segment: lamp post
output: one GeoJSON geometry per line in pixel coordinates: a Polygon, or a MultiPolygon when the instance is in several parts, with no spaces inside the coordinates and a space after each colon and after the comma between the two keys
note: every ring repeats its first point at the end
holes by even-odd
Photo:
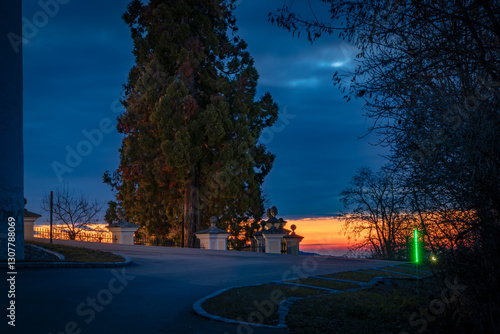
{"type": "Polygon", "coordinates": [[[53,233],[53,191],[51,191],[50,198],[50,242],[52,245],[53,233]]]}

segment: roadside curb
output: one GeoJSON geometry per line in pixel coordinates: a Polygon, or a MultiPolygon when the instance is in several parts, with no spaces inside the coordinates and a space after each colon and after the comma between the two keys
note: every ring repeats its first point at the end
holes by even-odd
{"type": "Polygon", "coordinates": [[[238,321],[233,319],[225,318],[219,316],[213,315],[209,313],[203,309],[202,304],[207,300],[233,288],[238,288],[254,286],[260,286],[266,283],[262,283],[260,284],[256,284],[230,287],[218,290],[211,294],[200,299],[193,304],[193,311],[197,314],[203,317],[214,320],[227,323],[237,324],[241,325],[254,327],[269,328],[280,329],[287,328],[287,326],[280,323],[280,324],[275,326],[273,325],[268,325],[238,321]]]}
{"type": "MultiPolygon", "coordinates": [[[[121,267],[126,266],[130,264],[131,260],[126,256],[121,254],[113,253],[114,254],[123,257],[126,261],[118,262],[16,262],[15,265],[16,269],[19,268],[21,269],[26,268],[98,268],[121,267]]],[[[9,263],[5,262],[0,263],[0,269],[8,268],[9,263]]]]}
{"type": "Polygon", "coordinates": [[[29,245],[31,247],[33,247],[43,251],[50,254],[54,255],[60,259],[62,261],[66,260],[65,259],[65,256],[61,254],[51,250],[49,250],[40,246],[32,244],[26,244],[29,245]]]}

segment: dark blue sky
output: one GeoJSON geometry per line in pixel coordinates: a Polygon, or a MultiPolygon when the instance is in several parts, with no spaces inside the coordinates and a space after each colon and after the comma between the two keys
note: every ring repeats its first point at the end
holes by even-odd
{"type": "MultiPolygon", "coordinates": [[[[122,86],[133,63],[132,46],[129,29],[121,19],[129,0],[72,0],[57,8],[51,7],[48,14],[35,0],[25,0],[23,6],[26,27],[33,26],[25,32],[24,59],[24,118],[25,196],[28,200],[27,209],[41,213],[40,205],[42,197],[58,187],[68,186],[103,202],[113,199],[112,190],[101,182],[104,170],[114,170],[118,167],[121,136],[116,132],[117,102],[123,93],[122,86]],[[68,152],[80,152],[80,159],[72,155],[68,161],[68,152]],[[84,134],[92,133],[93,144],[84,134]]],[[[258,96],[269,90],[280,107],[280,118],[274,127],[265,133],[262,140],[277,157],[273,169],[265,181],[264,190],[270,204],[278,207],[281,215],[291,218],[323,216],[330,215],[343,209],[338,199],[339,192],[347,186],[356,169],[362,166],[378,167],[384,161],[379,156],[381,149],[368,144],[376,138],[356,139],[366,132],[369,122],[362,116],[361,101],[345,102],[337,88],[332,85],[332,75],[336,70],[351,66],[356,49],[333,37],[326,37],[311,46],[305,38],[296,39],[289,33],[267,22],[267,13],[280,7],[284,0],[269,1],[263,0],[239,0],[236,14],[240,36],[246,40],[260,75],[258,96]]],[[[317,7],[318,12],[323,12],[325,8],[317,7]]]]}

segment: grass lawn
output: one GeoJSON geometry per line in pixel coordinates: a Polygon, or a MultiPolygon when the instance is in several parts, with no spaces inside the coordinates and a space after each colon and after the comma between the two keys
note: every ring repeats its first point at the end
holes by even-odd
{"type": "Polygon", "coordinates": [[[342,272],[325,275],[322,275],[319,277],[323,277],[339,279],[352,281],[367,282],[374,278],[378,276],[377,274],[368,272],[368,271],[361,272],[355,271],[345,271],[347,272],[342,272]]]}
{"type": "MultiPolygon", "coordinates": [[[[425,271],[416,270],[408,268],[399,267],[395,267],[393,266],[391,267],[384,267],[379,269],[382,269],[397,272],[403,273],[404,274],[408,274],[418,276],[425,276],[429,275],[429,272],[425,271]]],[[[409,277],[411,276],[407,276],[405,277],[409,277]]]]}
{"type": "Polygon", "coordinates": [[[415,264],[409,263],[404,263],[402,264],[398,264],[398,267],[408,268],[409,269],[413,269],[418,268],[419,270],[432,271],[431,267],[428,265],[420,265],[416,266],[415,264]]]}
{"type": "Polygon", "coordinates": [[[295,283],[299,284],[315,286],[320,287],[327,288],[335,290],[346,290],[360,287],[360,284],[346,282],[336,281],[326,279],[314,278],[306,278],[302,279],[287,281],[284,282],[291,283],[295,283]]]}
{"type": "MultiPolygon", "coordinates": [[[[427,305],[433,293],[438,294],[437,288],[432,279],[423,279],[418,281],[420,294],[415,293],[417,281],[409,280],[396,280],[393,285],[379,285],[369,289],[318,296],[296,301],[292,306],[287,318],[287,323],[290,329],[290,333],[298,334],[333,333],[353,334],[364,333],[399,333],[405,330],[412,334],[416,329],[411,327],[409,320],[412,313],[427,305]]],[[[439,319],[436,319],[431,326],[439,326],[439,319]]]]}
{"type": "Polygon", "coordinates": [[[388,276],[399,278],[410,278],[410,276],[404,275],[402,274],[392,273],[376,270],[363,270],[361,271],[365,272],[377,275],[375,276],[378,277],[390,277],[388,276]]]}
{"type": "Polygon", "coordinates": [[[126,260],[123,257],[107,252],[80,247],[69,246],[57,244],[53,244],[30,240],[25,243],[31,244],[42,247],[49,250],[56,252],[65,256],[65,262],[122,262],[126,260]]]}
{"type": "Polygon", "coordinates": [[[202,306],[208,313],[219,316],[245,322],[273,325],[277,325],[279,321],[277,312],[279,303],[283,300],[290,297],[303,297],[320,294],[324,294],[326,292],[318,289],[302,288],[273,284],[266,284],[266,285],[237,288],[231,289],[220,294],[204,302],[202,306]]]}
{"type": "MultiPolygon", "coordinates": [[[[410,326],[410,315],[427,306],[432,299],[439,295],[438,287],[432,278],[414,279],[397,279],[410,277],[406,275],[366,269],[358,271],[349,271],[319,276],[365,283],[376,277],[393,277],[372,287],[351,291],[346,290],[363,286],[359,284],[318,278],[313,277],[287,281],[286,282],[327,288],[342,291],[335,293],[331,293],[304,287],[282,286],[274,284],[239,288],[234,288],[204,302],[202,307],[210,314],[245,322],[277,325],[279,321],[277,311],[280,301],[290,297],[306,297],[293,302],[286,321],[291,333],[309,334],[336,333],[398,333],[402,331],[415,332],[416,329],[410,326]]],[[[393,271],[415,273],[411,268],[383,267],[393,271]]],[[[439,332],[440,321],[436,319],[431,326],[439,332]]],[[[415,326],[415,318],[412,325],[415,326]]]]}

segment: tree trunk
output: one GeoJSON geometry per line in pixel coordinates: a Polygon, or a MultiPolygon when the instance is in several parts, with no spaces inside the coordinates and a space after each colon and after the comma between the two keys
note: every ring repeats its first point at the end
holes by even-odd
{"type": "Polygon", "coordinates": [[[1,1],[0,6],[0,52],[2,61],[0,63],[0,156],[2,160],[0,164],[0,259],[4,260],[15,254],[15,259],[24,259],[24,207],[23,150],[23,101],[22,48],[21,1],[1,1]]]}
{"type": "Polygon", "coordinates": [[[199,184],[199,172],[197,166],[192,166],[190,174],[191,178],[185,182],[184,189],[184,247],[194,248],[196,238],[194,233],[200,229],[200,207],[199,184]]]}

